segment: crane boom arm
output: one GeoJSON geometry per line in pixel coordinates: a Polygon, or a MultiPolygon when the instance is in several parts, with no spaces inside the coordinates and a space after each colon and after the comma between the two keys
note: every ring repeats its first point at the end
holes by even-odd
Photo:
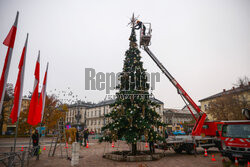
{"type": "Polygon", "coordinates": [[[199,115],[199,118],[197,119],[191,109],[187,106],[195,120],[196,120],[196,122],[193,129],[192,134],[193,135],[200,135],[202,127],[206,118],[206,114],[201,111],[200,109],[186,92],[181,86],[167,70],[160,62],[156,57],[145,44],[143,47],[144,49],[157,65],[170,81],[176,88],[179,94],[192,106],[199,115]]]}

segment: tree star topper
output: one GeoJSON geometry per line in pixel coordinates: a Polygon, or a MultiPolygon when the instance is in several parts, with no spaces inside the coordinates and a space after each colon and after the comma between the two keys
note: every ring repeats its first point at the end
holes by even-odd
{"type": "Polygon", "coordinates": [[[130,17],[130,22],[127,24],[132,26],[131,27],[132,29],[135,25],[135,24],[139,17],[139,14],[136,18],[134,15],[134,14],[133,12],[131,19],[130,17]]]}

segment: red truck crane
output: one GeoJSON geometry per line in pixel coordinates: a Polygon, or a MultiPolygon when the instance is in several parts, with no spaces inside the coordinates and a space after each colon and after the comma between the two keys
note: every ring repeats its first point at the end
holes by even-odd
{"type": "Polygon", "coordinates": [[[195,121],[196,121],[194,126],[192,130],[191,137],[190,135],[186,136],[177,136],[171,140],[168,140],[167,143],[168,147],[171,147],[178,153],[182,152],[182,150],[186,150],[186,152],[191,153],[193,153],[196,146],[200,146],[204,148],[208,148],[210,147],[217,146],[218,148],[218,139],[216,136],[216,131],[218,131],[217,125],[221,125],[223,123],[219,122],[209,122],[205,123],[208,126],[206,127],[211,126],[206,131],[203,127],[203,126],[207,115],[203,112],[200,109],[191,98],[187,93],[176,80],[168,71],[156,57],[151,51],[148,47],[151,43],[151,32],[152,32],[150,23],[143,23],[143,24],[146,28],[145,34],[141,28],[140,35],[140,45],[152,59],[160,69],[175,87],[176,88],[178,93],[181,97],[185,103],[187,107],[191,113],[195,121]],[[198,119],[195,115],[191,109],[188,104],[190,104],[196,112],[198,115],[198,119]],[[205,133],[205,135],[201,135],[201,133],[205,133]],[[206,135],[206,133],[208,133],[211,135],[206,135]],[[212,126],[209,125],[214,125],[212,126]]]}
{"type": "Polygon", "coordinates": [[[144,25],[149,25],[147,33],[143,34],[142,30],[141,29],[140,36],[140,47],[142,47],[157,65],[165,75],[175,87],[176,88],[178,93],[184,101],[186,104],[189,103],[197,113],[199,116],[197,119],[195,115],[188,105],[186,105],[196,122],[193,128],[192,132],[192,136],[200,136],[201,134],[202,127],[206,118],[206,113],[202,112],[192,99],[187,93],[176,80],[168,71],[156,57],[150,50],[148,47],[150,45],[151,35],[151,24],[149,23],[144,23],[144,25]]]}

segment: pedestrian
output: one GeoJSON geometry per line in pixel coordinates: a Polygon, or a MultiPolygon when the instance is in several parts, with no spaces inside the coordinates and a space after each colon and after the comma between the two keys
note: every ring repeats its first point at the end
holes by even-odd
{"type": "Polygon", "coordinates": [[[137,30],[142,29],[143,33],[143,35],[145,35],[146,27],[145,26],[141,21],[137,20],[136,23],[135,29],[137,30]]]}
{"type": "Polygon", "coordinates": [[[84,145],[83,144],[83,131],[81,131],[79,132],[79,136],[80,146],[84,145]]]}
{"type": "Polygon", "coordinates": [[[168,137],[168,133],[166,129],[165,131],[165,139],[169,138],[168,137]]]}
{"type": "Polygon", "coordinates": [[[76,142],[79,142],[79,131],[77,129],[76,134],[76,142]]]}
{"type": "Polygon", "coordinates": [[[84,146],[88,145],[87,144],[88,141],[89,143],[88,138],[89,134],[89,130],[87,129],[85,130],[84,131],[84,146]]]}
{"type": "Polygon", "coordinates": [[[38,152],[40,148],[39,145],[39,135],[38,130],[35,130],[35,131],[32,135],[33,147],[35,151],[34,150],[34,155],[38,156],[38,152]]]}
{"type": "Polygon", "coordinates": [[[150,151],[151,153],[155,153],[155,149],[153,140],[150,140],[149,143],[150,151]]]}

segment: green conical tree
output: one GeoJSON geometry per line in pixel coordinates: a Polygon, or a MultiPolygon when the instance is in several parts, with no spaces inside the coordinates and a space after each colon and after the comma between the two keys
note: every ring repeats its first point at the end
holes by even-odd
{"type": "Polygon", "coordinates": [[[138,48],[134,26],[133,25],[129,41],[130,39],[129,49],[126,51],[125,56],[123,71],[119,77],[120,83],[118,86],[119,92],[116,94],[117,98],[114,104],[111,105],[112,109],[110,113],[104,116],[110,121],[101,129],[105,132],[103,138],[100,139],[101,142],[106,141],[110,142],[119,140],[124,138],[128,144],[132,144],[132,154],[135,155],[137,151],[137,142],[140,141],[143,135],[145,136],[145,140],[149,142],[152,141],[163,140],[163,137],[158,134],[155,130],[160,126],[165,126],[160,120],[160,115],[155,111],[156,107],[160,107],[157,104],[150,100],[149,95],[149,85],[147,82],[147,78],[146,71],[143,67],[141,60],[140,52],[138,48]]]}

